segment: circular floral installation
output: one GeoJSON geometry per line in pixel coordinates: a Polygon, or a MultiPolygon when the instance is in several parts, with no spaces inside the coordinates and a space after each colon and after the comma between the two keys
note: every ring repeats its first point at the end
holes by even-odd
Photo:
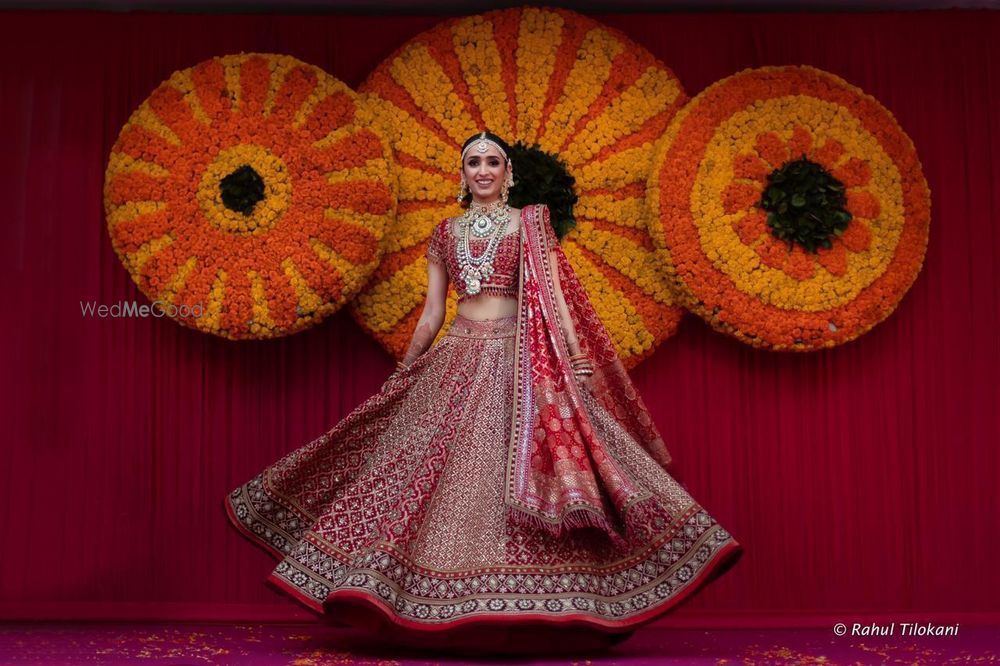
{"type": "MultiPolygon", "coordinates": [[[[575,183],[578,199],[572,212],[576,223],[562,239],[563,246],[626,365],[633,366],[675,330],[683,310],[674,305],[670,286],[658,263],[649,233],[645,189],[656,144],[673,115],[687,99],[676,77],[648,52],[617,31],[575,13],[559,9],[519,8],[448,20],[413,38],[380,64],[360,88],[379,107],[399,165],[399,203],[397,221],[386,237],[386,256],[367,287],[352,303],[352,312],[360,324],[398,358],[404,354],[426,293],[425,247],[432,229],[440,221],[463,211],[455,200],[459,189],[461,142],[474,133],[488,128],[519,148],[543,153],[563,165],[575,183]]],[[[455,315],[456,293],[449,294],[447,321],[455,315]]],[[[516,162],[511,202],[520,185],[516,162]]],[[[556,230],[570,226],[553,218],[556,230]]]]}
{"type": "Polygon", "coordinates": [[[655,218],[650,227],[682,302],[717,329],[755,346],[784,350],[809,350],[841,344],[866,332],[892,312],[921,270],[929,233],[930,195],[914,146],[892,116],[878,101],[836,76],[809,66],[749,69],[713,84],[687,104],[671,123],[657,155],[647,194],[655,218]]]}
{"type": "Polygon", "coordinates": [[[171,75],[132,114],[113,146],[106,172],[104,198],[109,232],[115,251],[143,293],[184,325],[231,339],[279,337],[306,328],[345,304],[364,284],[380,261],[380,242],[394,214],[395,195],[389,143],[375,131],[372,113],[347,86],[319,69],[288,56],[252,53],[213,58],[171,75]]]}

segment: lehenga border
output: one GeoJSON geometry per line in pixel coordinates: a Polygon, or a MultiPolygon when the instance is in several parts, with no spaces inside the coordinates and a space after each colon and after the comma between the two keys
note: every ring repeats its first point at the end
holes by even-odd
{"type": "Polygon", "coordinates": [[[423,573],[392,550],[376,547],[356,557],[330,553],[308,538],[297,540],[295,534],[308,528],[296,514],[267,491],[263,473],[225,497],[226,514],[243,535],[280,561],[267,580],[313,611],[325,615],[329,605],[344,598],[373,604],[392,624],[423,631],[438,631],[476,622],[500,622],[578,624],[614,630],[640,625],[678,606],[701,587],[728,569],[739,557],[743,548],[696,503],[643,557],[590,572],[588,567],[561,566],[555,571],[526,571],[527,566],[464,572],[423,573]],[[265,518],[254,505],[250,491],[264,504],[280,507],[273,515],[283,517],[292,527],[265,518]]]}

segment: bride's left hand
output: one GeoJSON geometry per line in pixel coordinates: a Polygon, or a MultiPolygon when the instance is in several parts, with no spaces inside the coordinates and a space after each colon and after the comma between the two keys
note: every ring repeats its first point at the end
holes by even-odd
{"type": "Polygon", "coordinates": [[[410,366],[404,365],[398,362],[393,371],[387,379],[387,381],[399,378],[403,376],[410,371],[410,366]]]}

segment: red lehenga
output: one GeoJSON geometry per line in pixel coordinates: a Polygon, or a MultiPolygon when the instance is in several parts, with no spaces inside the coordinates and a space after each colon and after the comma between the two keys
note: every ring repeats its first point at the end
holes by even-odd
{"type": "MultiPolygon", "coordinates": [[[[575,624],[612,632],[630,629],[670,610],[738,560],[743,548],[664,469],[671,457],[556,239],[543,204],[523,208],[521,229],[497,258],[499,282],[506,273],[518,286],[518,315],[484,322],[457,317],[442,338],[407,369],[394,373],[377,392],[324,435],[281,458],[225,498],[228,517],[241,531],[280,560],[269,579],[313,610],[335,617],[340,601],[380,611],[384,620],[408,629],[438,631],[476,623],[575,624]],[[559,281],[579,339],[596,367],[590,385],[582,386],[571,373],[556,307],[548,248],[555,250],[559,281]]],[[[428,254],[451,252],[456,241],[442,221],[428,254]]]]}

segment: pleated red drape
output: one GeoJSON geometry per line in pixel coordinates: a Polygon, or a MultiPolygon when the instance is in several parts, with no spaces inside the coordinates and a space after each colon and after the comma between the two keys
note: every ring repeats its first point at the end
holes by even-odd
{"type": "MultiPolygon", "coordinates": [[[[106,158],[118,131],[133,109],[170,73],[211,56],[242,51],[288,52],[354,85],[401,42],[438,21],[433,17],[100,14],[7,12],[0,19],[0,192],[2,196],[2,462],[0,466],[0,617],[293,618],[305,614],[261,583],[272,561],[238,537],[222,516],[224,492],[328,428],[379,387],[393,364],[342,312],[314,330],[277,341],[234,343],[212,338],[161,319],[83,318],[79,303],[143,299],[110,249],[100,197],[106,158]]],[[[677,477],[747,547],[743,562],[682,611],[792,612],[891,611],[984,613],[997,610],[1000,579],[993,542],[1000,526],[1000,397],[996,384],[1000,368],[1000,12],[944,12],[839,14],[632,14],[595,17],[633,37],[673,68],[691,95],[740,68],[805,63],[833,72],[881,100],[914,140],[933,194],[933,223],[925,269],[895,314],[865,337],[838,349],[800,355],[754,351],[687,317],[679,333],[632,373],[677,461],[677,477]]]]}

